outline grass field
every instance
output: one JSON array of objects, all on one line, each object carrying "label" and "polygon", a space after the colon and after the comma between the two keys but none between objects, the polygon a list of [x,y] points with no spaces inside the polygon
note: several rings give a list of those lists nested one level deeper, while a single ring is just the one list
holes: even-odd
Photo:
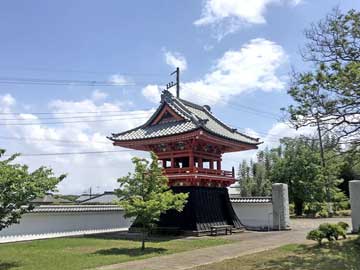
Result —
[{"label": "grass field", "polygon": [[268,251],[256,253],[249,256],[244,256],[233,259],[226,260],[222,262],[197,267],[191,270],[360,270],[360,240],[348,240],[331,243],[326,243],[322,246],[312,245],[287,245],[280,248]]},{"label": "grass field", "polygon": [[71,270],[84,269],[116,263],[147,258],[157,256],[205,247],[231,243],[232,241],[216,238],[158,239],[147,242],[147,249],[143,252],[139,249],[141,243],[137,241],[117,239],[113,237],[80,237],[76,238],[64,238],[33,241],[29,242],[6,244],[0,244],[0,270],[8,270],[13,269],[20,270]]}]

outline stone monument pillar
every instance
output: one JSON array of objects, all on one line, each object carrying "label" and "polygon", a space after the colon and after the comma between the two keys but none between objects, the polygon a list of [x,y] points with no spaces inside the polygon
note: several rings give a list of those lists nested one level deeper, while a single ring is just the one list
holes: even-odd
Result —
[{"label": "stone monument pillar", "polygon": [[276,230],[285,230],[290,229],[290,220],[289,207],[288,186],[285,184],[280,183],[276,183],[272,185],[272,192],[273,214],[273,229]]},{"label": "stone monument pillar", "polygon": [[352,218],[352,222],[353,230],[354,233],[359,233],[360,231],[360,180],[354,180],[349,182],[350,199],[351,209],[352,215],[351,213]]}]

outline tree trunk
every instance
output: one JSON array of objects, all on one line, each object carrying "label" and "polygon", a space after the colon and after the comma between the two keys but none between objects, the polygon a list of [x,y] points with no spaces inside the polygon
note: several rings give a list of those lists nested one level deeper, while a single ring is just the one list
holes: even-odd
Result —
[{"label": "tree trunk", "polygon": [[299,199],[294,199],[294,203],[295,207],[294,208],[296,217],[297,216],[302,216],[303,214],[304,203],[303,200]]},{"label": "tree trunk", "polygon": [[145,244],[146,230],[145,226],[143,223],[142,234],[142,243],[141,250],[144,251],[145,249]]}]

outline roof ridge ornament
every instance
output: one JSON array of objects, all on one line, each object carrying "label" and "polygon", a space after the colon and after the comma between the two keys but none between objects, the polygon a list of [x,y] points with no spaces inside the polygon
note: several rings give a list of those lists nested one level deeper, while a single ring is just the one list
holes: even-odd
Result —
[{"label": "roof ridge ornament", "polygon": [[165,89],[164,89],[161,94],[161,101],[163,101],[167,99],[172,99],[174,98],[170,91],[169,91]]}]

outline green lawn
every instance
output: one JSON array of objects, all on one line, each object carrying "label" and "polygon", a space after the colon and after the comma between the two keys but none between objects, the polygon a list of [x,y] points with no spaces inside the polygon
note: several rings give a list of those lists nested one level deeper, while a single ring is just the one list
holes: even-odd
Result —
[{"label": "green lawn", "polygon": [[143,252],[139,249],[140,245],[139,241],[117,239],[114,237],[78,237],[76,238],[64,238],[33,241],[29,242],[6,244],[0,244],[0,270],[16,269],[29,270],[40,270],[44,269],[49,270],[71,270],[91,268],[98,266],[152,257],[211,246],[231,243],[232,241],[219,238],[207,238],[168,239],[162,238],[148,242],[146,250]]},{"label": "green lawn", "polygon": [[360,270],[360,240],[349,240],[345,241],[340,241],[336,243],[326,243],[322,246],[312,245],[287,245],[280,248],[268,251],[256,253],[249,256],[244,256],[233,259],[226,260],[222,262],[198,267],[191,270],[277,270]]}]

